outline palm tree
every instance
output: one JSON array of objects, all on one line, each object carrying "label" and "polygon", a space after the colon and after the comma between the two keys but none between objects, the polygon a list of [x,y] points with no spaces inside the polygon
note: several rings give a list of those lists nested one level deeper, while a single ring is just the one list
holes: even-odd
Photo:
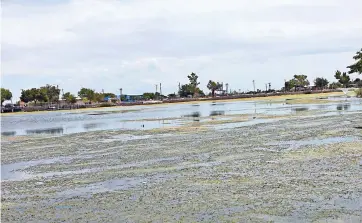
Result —
[{"label": "palm tree", "polygon": [[215,95],[215,91],[220,89],[222,86],[222,84],[221,83],[210,80],[209,81],[207,85],[207,87],[210,91],[211,89],[212,95],[213,98]]}]

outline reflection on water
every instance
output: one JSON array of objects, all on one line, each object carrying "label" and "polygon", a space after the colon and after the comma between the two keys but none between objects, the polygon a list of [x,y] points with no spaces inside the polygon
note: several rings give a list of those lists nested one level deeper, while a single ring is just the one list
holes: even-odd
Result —
[{"label": "reflection on water", "polygon": [[191,114],[187,114],[180,117],[194,118],[193,119],[193,121],[195,121],[199,122],[200,120],[201,113],[199,112],[192,112]]},{"label": "reflection on water", "polygon": [[1,135],[4,136],[15,136],[16,135],[16,131],[10,131],[8,132],[2,132]]},{"label": "reflection on water", "polygon": [[223,106],[226,104],[224,103],[218,103],[214,102],[209,105],[214,106]]},{"label": "reflection on water", "polygon": [[[310,111],[325,111],[329,115],[337,114],[342,111],[362,111],[362,99],[350,98],[347,103],[335,100],[330,103],[320,104],[310,104],[286,105],[284,101],[269,103],[254,101],[224,102],[195,102],[191,104],[172,104],[165,106],[155,106],[151,105],[139,107],[126,108],[122,107],[106,108],[102,108],[93,111],[85,110],[57,111],[41,113],[14,114],[10,116],[3,116],[1,122],[2,136],[6,136],[36,134],[70,134],[82,132],[102,130],[142,130],[167,127],[174,127],[179,126],[193,122],[197,122],[201,121],[201,117],[221,120],[225,118],[224,116],[245,115],[255,117],[266,115],[291,115],[289,114],[303,115]],[[244,123],[249,123],[256,124],[251,120]],[[61,127],[63,128],[54,128],[54,126]]]},{"label": "reflection on water", "polygon": [[295,107],[291,109],[295,112],[300,112],[307,111],[310,109],[307,107]]},{"label": "reflection on water", "polygon": [[88,124],[84,124],[83,127],[85,130],[89,130],[98,128],[104,125],[104,123],[86,123]]},{"label": "reflection on water", "polygon": [[338,110],[349,110],[351,106],[350,104],[338,104],[336,108]]},{"label": "reflection on water", "polygon": [[194,118],[202,116],[201,115],[201,113],[199,112],[192,112],[191,114],[187,114],[182,116],[183,117],[193,117]]},{"label": "reflection on water", "polygon": [[211,111],[210,114],[210,116],[216,116],[225,115],[225,111]]},{"label": "reflection on water", "polygon": [[57,127],[59,128],[54,128],[40,129],[30,130],[26,130],[26,134],[30,135],[37,134],[49,134],[54,135],[59,134],[63,134],[64,129],[61,127]]},{"label": "reflection on water", "polygon": [[321,105],[317,105],[317,109],[322,110],[323,110],[327,109],[331,106],[327,104],[319,104]]}]

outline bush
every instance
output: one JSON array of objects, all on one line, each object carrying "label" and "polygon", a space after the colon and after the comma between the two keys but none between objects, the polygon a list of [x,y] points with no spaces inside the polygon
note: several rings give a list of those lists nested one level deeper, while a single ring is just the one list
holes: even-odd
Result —
[{"label": "bush", "polygon": [[98,106],[100,107],[110,107],[115,106],[115,105],[108,103],[103,103]]},{"label": "bush", "polygon": [[362,97],[362,88],[360,88],[356,90],[355,91],[357,97]]}]

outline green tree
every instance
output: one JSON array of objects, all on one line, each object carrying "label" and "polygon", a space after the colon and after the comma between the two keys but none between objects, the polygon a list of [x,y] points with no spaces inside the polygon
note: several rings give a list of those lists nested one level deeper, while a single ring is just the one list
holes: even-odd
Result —
[{"label": "green tree", "polygon": [[155,98],[155,93],[152,93],[147,92],[143,93],[143,98],[147,100],[154,100]]},{"label": "green tree", "polygon": [[104,98],[105,97],[114,98],[118,97],[113,93],[103,93]]},{"label": "green tree", "polygon": [[346,87],[349,82],[350,82],[350,79],[349,74],[348,76],[346,72],[343,72],[343,73],[338,70],[337,70],[335,74],[335,77],[339,82],[340,83],[344,86],[342,87]]},{"label": "green tree", "polygon": [[35,100],[35,95],[33,91],[35,88],[31,89],[25,89],[27,90],[22,89],[21,92],[20,100],[26,103],[30,102]]},{"label": "green tree", "polygon": [[215,95],[215,91],[216,91],[222,88],[222,84],[221,83],[210,80],[209,81],[207,85],[207,87],[212,93],[212,97],[216,96]]},{"label": "green tree", "polygon": [[305,87],[310,85],[310,84],[307,78],[307,75],[294,75],[294,77],[291,81],[291,84],[295,87]]},{"label": "green tree", "polygon": [[198,81],[198,76],[194,73],[192,72],[191,74],[187,76],[189,80],[189,86],[188,86],[190,89],[193,95],[195,95],[197,93],[198,89],[197,89],[199,84],[201,83],[199,82]]},{"label": "green tree", "polygon": [[336,89],[342,87],[342,85],[338,82],[334,82],[330,84],[329,85],[329,89]]},{"label": "green tree", "polygon": [[94,101],[99,102],[103,102],[105,97],[104,96],[102,93],[95,92],[93,98]]},{"label": "green tree", "polygon": [[41,89],[36,89],[35,94],[35,102],[39,101],[40,102],[48,102],[49,100],[47,93],[47,90],[43,88],[39,88]]},{"label": "green tree", "polygon": [[352,82],[358,86],[356,87],[362,87],[362,80],[359,78],[357,78]]},{"label": "green tree", "polygon": [[179,95],[182,97],[188,97],[189,95],[193,95],[194,91],[193,93],[192,88],[189,84],[185,84],[180,87]]},{"label": "green tree", "polygon": [[34,101],[36,105],[37,102],[46,102],[48,101],[48,97],[46,93],[46,90],[41,88],[42,89],[34,88],[30,88],[32,89],[22,90],[20,98],[21,100],[22,101],[26,103],[33,101]]},{"label": "green tree", "polygon": [[60,93],[60,89],[56,86],[51,85],[47,84],[47,85],[40,88],[40,90],[44,91],[47,96],[47,97],[50,103],[51,102],[58,102],[59,100]]},{"label": "green tree", "polygon": [[205,93],[199,88],[197,88],[197,94],[202,97],[206,96],[205,95]]},{"label": "green tree", "polygon": [[286,82],[285,83],[285,87],[284,87],[287,91],[293,88],[296,90],[297,87],[304,87],[309,86],[310,83],[309,82],[307,78],[307,75],[294,75],[294,78]]},{"label": "green tree", "polygon": [[361,50],[356,52],[356,55],[352,58],[357,61],[355,62],[357,63],[355,63],[351,65],[346,67],[349,69],[348,73],[350,74],[355,73],[362,74],[362,47]]},{"label": "green tree", "polygon": [[63,95],[63,99],[66,100],[67,103],[72,104],[76,103],[76,101],[77,101],[75,96],[69,92],[67,92]]},{"label": "green tree", "polygon": [[318,77],[318,79],[317,77],[314,81],[315,86],[319,88],[323,88],[327,87],[329,83],[327,79]]},{"label": "green tree", "polygon": [[11,100],[12,96],[12,94],[10,90],[3,88],[1,88],[1,104],[6,100]]},{"label": "green tree", "polygon": [[174,93],[172,93],[168,95],[168,98],[176,98],[176,94]]},{"label": "green tree", "polygon": [[78,96],[84,100],[89,100],[87,101],[91,102],[95,100],[95,91],[91,89],[87,88],[81,88],[79,92],[78,91]]}]

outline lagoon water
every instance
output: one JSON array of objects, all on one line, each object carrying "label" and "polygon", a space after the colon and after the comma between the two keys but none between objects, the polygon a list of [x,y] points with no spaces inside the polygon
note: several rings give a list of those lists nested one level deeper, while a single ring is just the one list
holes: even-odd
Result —
[{"label": "lagoon water", "polygon": [[346,112],[362,110],[361,100],[356,100],[352,98],[345,99],[340,97],[328,98],[331,103],[299,104],[288,104],[288,100],[278,101],[233,101],[223,102],[219,101],[213,102],[199,102],[179,104],[150,105],[142,106],[102,108],[89,110],[73,110],[32,113],[18,113],[2,116],[1,125],[1,132],[2,136],[28,135],[37,135],[41,134],[50,135],[57,135],[102,130],[123,130],[148,129],[178,126],[193,122],[200,122],[218,119],[222,120],[227,118],[231,115],[246,115],[250,120],[250,124],[255,122],[254,118],[264,115],[297,115],[304,112],[312,112],[317,111],[326,114],[334,114],[337,112]]}]

